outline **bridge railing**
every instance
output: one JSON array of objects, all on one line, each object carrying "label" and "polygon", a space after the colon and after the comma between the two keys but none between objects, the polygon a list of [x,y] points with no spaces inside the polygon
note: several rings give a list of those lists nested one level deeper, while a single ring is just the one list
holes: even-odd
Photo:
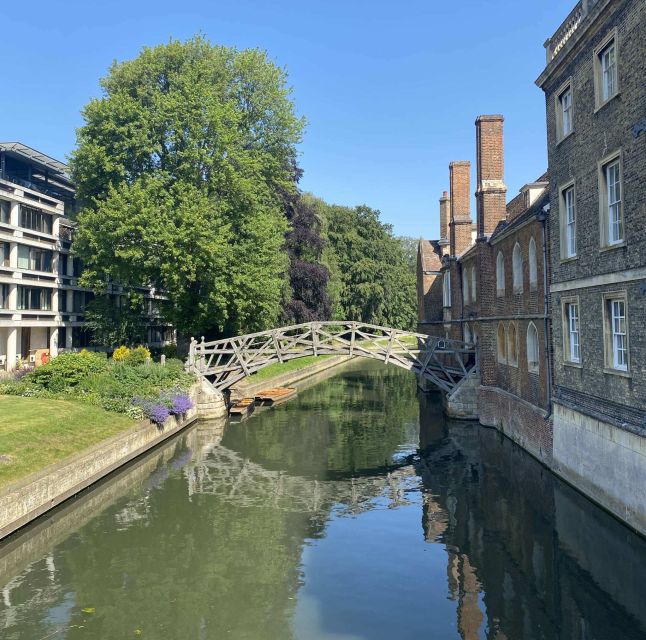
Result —
[{"label": "bridge railing", "polygon": [[223,389],[271,364],[310,355],[342,355],[359,356],[376,359],[410,370],[420,376],[428,379],[447,392],[453,391],[477,364],[476,348],[463,342],[359,322],[322,321],[302,324],[212,341],[191,340],[188,367],[209,379],[216,388]]}]

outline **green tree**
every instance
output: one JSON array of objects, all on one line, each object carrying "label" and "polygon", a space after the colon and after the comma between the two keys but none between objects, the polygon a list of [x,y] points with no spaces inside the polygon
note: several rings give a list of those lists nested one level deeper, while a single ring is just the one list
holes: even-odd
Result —
[{"label": "green tree", "polygon": [[143,50],[135,60],[114,64],[102,82],[103,96],[89,102],[83,112],[84,124],[78,131],[78,146],[70,162],[81,205],[74,248],[85,263],[82,282],[100,296],[113,280],[130,289],[151,284],[163,288],[169,299],[166,317],[187,335],[233,333],[262,329],[276,323],[286,282],[287,258],[283,246],[288,224],[283,211],[284,194],[295,191],[295,146],[300,140],[304,124],[295,114],[284,70],[271,63],[262,51],[213,46],[199,35],[185,42],[176,41]]},{"label": "green tree", "polygon": [[328,204],[309,195],[314,203],[321,218],[328,248],[322,257],[331,272],[329,289],[334,308],[334,319],[358,320],[364,322],[397,328],[410,329],[415,328],[416,316],[416,277],[399,238],[395,237],[391,225],[380,222],[380,212],[365,205],[361,205],[354,208]]}]

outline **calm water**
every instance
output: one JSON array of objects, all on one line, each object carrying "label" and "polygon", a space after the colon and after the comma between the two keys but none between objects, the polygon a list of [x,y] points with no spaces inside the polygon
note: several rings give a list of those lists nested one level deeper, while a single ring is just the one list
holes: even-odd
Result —
[{"label": "calm water", "polygon": [[298,399],[223,429],[203,423],[55,513],[53,518],[0,546],[0,636],[3,640],[60,639],[314,639],[568,639],[585,640],[646,638],[646,543],[578,495],[499,434],[467,423],[445,423],[432,396],[418,395],[414,379],[409,373],[375,363],[351,368],[300,393]]}]

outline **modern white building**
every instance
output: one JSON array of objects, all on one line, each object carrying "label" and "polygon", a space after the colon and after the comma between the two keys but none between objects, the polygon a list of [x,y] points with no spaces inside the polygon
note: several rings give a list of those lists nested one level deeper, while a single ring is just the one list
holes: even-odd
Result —
[{"label": "modern white building", "polygon": [[[92,293],[78,286],[81,264],[70,252],[74,223],[70,220],[75,208],[74,187],[70,181],[66,165],[21,143],[15,142],[0,143],[0,370],[12,371],[19,362],[38,363],[45,356],[54,357],[61,350],[71,350],[89,346],[89,336],[84,327],[84,313],[86,305],[92,298]],[[160,346],[173,340],[173,331],[167,326],[155,326],[153,318],[156,314],[155,299],[162,298],[150,290],[147,304],[151,318],[148,335],[150,345]]]}]

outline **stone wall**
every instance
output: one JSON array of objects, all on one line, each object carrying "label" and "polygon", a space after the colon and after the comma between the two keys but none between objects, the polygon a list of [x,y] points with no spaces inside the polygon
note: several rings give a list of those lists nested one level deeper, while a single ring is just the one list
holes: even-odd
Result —
[{"label": "stone wall", "polygon": [[646,437],[593,418],[554,402],[554,425],[553,470],[592,499],[642,534],[646,536],[646,501],[643,496],[646,483]]}]

